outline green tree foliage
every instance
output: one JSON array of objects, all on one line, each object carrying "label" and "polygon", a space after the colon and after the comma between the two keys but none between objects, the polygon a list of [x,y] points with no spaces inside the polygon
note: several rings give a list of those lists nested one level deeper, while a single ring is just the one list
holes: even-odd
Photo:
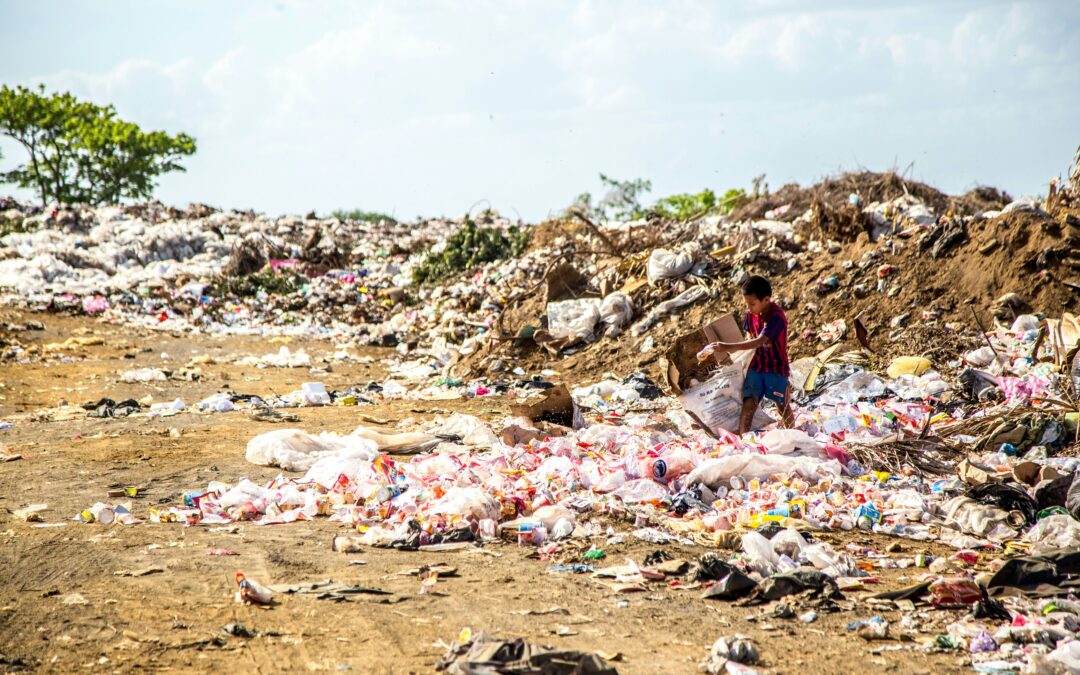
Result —
[{"label": "green tree foliage", "polygon": [[439,253],[430,253],[413,271],[414,282],[421,283],[439,280],[481,264],[520,256],[527,247],[529,235],[528,231],[511,226],[505,234],[499,228],[479,227],[469,218],[447,241],[445,249]]},{"label": "green tree foliage", "polygon": [[644,179],[620,181],[600,173],[600,181],[605,190],[604,196],[594,204],[590,193],[583,193],[576,198],[570,209],[579,211],[591,219],[602,220],[631,220],[643,216],[645,211],[640,202],[641,197],[652,190],[651,181]]},{"label": "green tree foliage", "polygon": [[343,221],[357,221],[375,223],[382,221],[396,222],[396,218],[380,212],[368,211],[357,209],[346,210],[342,208],[331,212],[331,217],[337,218]]},{"label": "green tree foliage", "polygon": [[123,199],[146,199],[152,196],[159,175],[172,171],[185,171],[179,160],[193,154],[196,148],[194,139],[183,133],[173,136],[161,131],[145,132],[133,123],[119,119],[113,106],[101,106],[79,100],[67,92],[46,94],[43,86],[35,90],[20,86],[12,88],[5,85],[0,90],[0,133],[17,141],[28,152],[28,163],[0,175],[0,181],[34,190],[43,202],[102,204],[118,202]]},{"label": "green tree foliage", "polygon": [[604,198],[594,202],[591,193],[581,193],[566,211],[570,213],[577,212],[593,220],[608,220],[623,221],[637,219],[651,215],[670,219],[681,220],[713,214],[727,214],[748,199],[744,189],[730,189],[720,197],[712,190],[707,188],[698,193],[682,193],[661,198],[649,207],[643,206],[641,198],[652,190],[651,181],[644,179],[622,181],[600,174],[600,181],[605,190]]},{"label": "green tree foliage", "polygon": [[725,215],[748,200],[744,189],[730,189],[719,199],[711,189],[707,188],[697,194],[685,193],[673,195],[659,199],[652,208],[652,212],[661,217],[678,220],[686,220],[690,218],[713,214]]}]

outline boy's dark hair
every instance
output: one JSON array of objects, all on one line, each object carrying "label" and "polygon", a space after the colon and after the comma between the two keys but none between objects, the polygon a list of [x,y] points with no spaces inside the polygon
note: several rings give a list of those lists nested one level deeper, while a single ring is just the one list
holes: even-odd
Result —
[{"label": "boy's dark hair", "polygon": [[742,293],[747,296],[752,296],[760,300],[771,297],[772,291],[770,282],[762,276],[755,275],[748,278],[742,285]]}]

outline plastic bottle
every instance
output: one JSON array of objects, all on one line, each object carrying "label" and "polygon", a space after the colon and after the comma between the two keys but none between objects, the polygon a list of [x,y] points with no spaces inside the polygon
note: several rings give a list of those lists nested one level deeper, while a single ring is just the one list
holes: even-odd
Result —
[{"label": "plastic bottle", "polygon": [[402,494],[405,488],[397,485],[381,486],[376,492],[375,497],[379,503],[384,503],[389,501]]},{"label": "plastic bottle", "polygon": [[247,579],[243,572],[237,572],[235,578],[238,585],[238,591],[236,595],[236,601],[245,604],[251,604],[266,605],[272,603],[272,592],[264,586],[253,580]]},{"label": "plastic bottle", "polygon": [[482,540],[493,540],[498,537],[497,532],[498,527],[497,523],[494,519],[486,518],[480,520],[478,524],[478,532]]},{"label": "plastic bottle", "polygon": [[670,452],[662,457],[652,460],[649,473],[655,479],[669,482],[691,472],[695,467],[693,460],[687,452]]}]

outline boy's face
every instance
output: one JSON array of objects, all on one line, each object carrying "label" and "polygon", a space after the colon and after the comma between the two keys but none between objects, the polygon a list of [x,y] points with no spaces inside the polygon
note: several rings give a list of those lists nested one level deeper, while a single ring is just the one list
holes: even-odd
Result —
[{"label": "boy's face", "polygon": [[756,315],[761,315],[768,306],[771,298],[760,299],[752,295],[744,295],[744,300],[746,304],[748,311]]}]

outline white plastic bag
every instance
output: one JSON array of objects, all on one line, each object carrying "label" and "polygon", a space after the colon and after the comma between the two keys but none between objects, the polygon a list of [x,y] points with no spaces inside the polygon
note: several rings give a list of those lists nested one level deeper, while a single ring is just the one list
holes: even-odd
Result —
[{"label": "white plastic bag", "polygon": [[764,576],[768,576],[776,572],[779,561],[779,557],[773,549],[771,542],[761,534],[755,531],[750,531],[742,536],[742,548],[754,569]]},{"label": "white plastic bag", "polygon": [[656,249],[650,255],[647,267],[647,275],[649,283],[654,285],[658,281],[662,279],[679,277],[686,273],[693,266],[694,256],[690,250],[685,249],[678,251],[673,251],[666,249]]},{"label": "white plastic bag", "polygon": [[760,442],[769,449],[770,454],[779,454],[788,455],[798,452],[804,455],[820,456],[823,444],[813,439],[804,431],[796,429],[773,429],[764,434]]},{"label": "white plastic bag", "polygon": [[[734,432],[738,430],[743,398],[742,391],[746,372],[754,353],[751,349],[732,353],[732,362],[717,369],[707,381],[684,391],[679,398],[685,410],[691,413],[715,433],[722,429]],[[758,429],[772,421],[759,406],[753,421],[753,426]]]},{"label": "white plastic bag", "polygon": [[572,341],[592,339],[596,325],[600,320],[600,300],[593,298],[582,298],[548,303],[547,307],[548,325],[548,330],[555,338],[565,338]]},{"label": "white plastic bag", "polygon": [[611,493],[628,503],[640,503],[660,500],[670,495],[665,487],[650,479],[642,478],[627,482]]},{"label": "white plastic bag", "polygon": [[448,418],[429,431],[434,435],[443,436],[456,436],[461,438],[460,444],[468,446],[490,447],[499,444],[499,439],[489,426],[477,417],[458,413],[454,413]]},{"label": "white plastic bag", "polygon": [[748,453],[732,455],[705,461],[689,474],[686,481],[687,486],[701,483],[712,489],[722,484],[726,484],[732,476],[739,476],[746,480],[755,479],[764,480],[781,473],[796,473],[808,479],[819,479],[827,476],[838,477],[841,472],[841,466],[837,460],[824,460],[808,457]]},{"label": "white plastic bag", "polygon": [[632,326],[631,331],[633,336],[640,337],[659,321],[675,310],[708,297],[709,293],[703,286],[694,285],[672,299],[662,302],[657,305],[643,318]]},{"label": "white plastic bag", "polygon": [[278,466],[287,471],[307,471],[321,458],[334,455],[342,457],[362,458],[372,462],[378,455],[378,447],[375,442],[363,438],[326,433],[315,436],[298,429],[284,429],[268,432],[257,436],[249,441],[245,455],[246,460],[254,464],[266,466]]},{"label": "white plastic bag", "polygon": [[963,496],[957,496],[946,502],[942,507],[946,515],[947,524],[965,533],[999,542],[1015,538],[1018,534],[1017,530],[1009,526],[1009,513],[1003,509],[993,506],[981,504],[973,499]]},{"label": "white plastic bag", "polygon": [[500,512],[500,506],[497,500],[481,488],[452,486],[446,492],[431,509],[432,513],[459,516],[471,520],[479,521],[487,519],[497,520]]},{"label": "white plastic bag", "polygon": [[604,297],[599,309],[601,322],[610,330],[621,330],[629,324],[633,317],[633,306],[631,298],[627,294],[620,292],[614,292]]},{"label": "white plastic bag", "polygon": [[1024,536],[1024,540],[1031,543],[1031,553],[1037,555],[1044,552],[1059,549],[1073,549],[1080,548],[1080,522],[1068,515],[1059,514],[1045,517],[1038,521]]}]

